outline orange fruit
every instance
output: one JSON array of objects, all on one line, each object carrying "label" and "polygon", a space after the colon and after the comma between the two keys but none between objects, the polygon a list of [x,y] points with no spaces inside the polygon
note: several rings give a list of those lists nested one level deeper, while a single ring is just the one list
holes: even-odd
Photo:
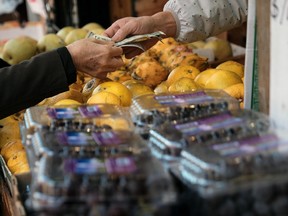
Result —
[{"label": "orange fruit", "polygon": [[120,105],[121,103],[121,102],[120,98],[116,95],[110,92],[102,91],[100,92],[98,92],[89,97],[87,101],[87,104],[100,104],[104,103],[105,104],[109,104]]},{"label": "orange fruit", "polygon": [[193,66],[189,65],[182,65],[177,67],[170,72],[168,76],[167,81],[168,86],[169,86],[180,78],[185,77],[190,78],[194,80],[196,76],[200,73],[200,70]]},{"label": "orange fruit", "polygon": [[106,91],[114,94],[120,98],[120,105],[123,106],[130,106],[132,101],[132,94],[131,92],[126,86],[119,82],[113,81],[109,81],[101,83],[93,90],[92,95],[97,93],[98,92]]}]

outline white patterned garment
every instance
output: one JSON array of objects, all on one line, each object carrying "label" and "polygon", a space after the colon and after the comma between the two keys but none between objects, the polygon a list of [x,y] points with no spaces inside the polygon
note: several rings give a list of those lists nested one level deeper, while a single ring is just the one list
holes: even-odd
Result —
[{"label": "white patterned garment", "polygon": [[204,39],[208,37],[216,35],[236,27],[240,25],[247,20],[248,8],[248,4],[247,0],[169,0],[165,5],[163,10],[168,11],[172,13],[176,21],[177,25],[177,34],[176,36],[178,40],[187,42],[191,42]]}]

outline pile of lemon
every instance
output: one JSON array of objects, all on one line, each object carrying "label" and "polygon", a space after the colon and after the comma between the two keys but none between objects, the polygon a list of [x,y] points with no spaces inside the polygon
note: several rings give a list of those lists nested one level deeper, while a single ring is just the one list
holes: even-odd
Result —
[{"label": "pile of lemon", "polygon": [[27,158],[26,152],[21,139],[20,132],[19,124],[19,120],[14,118],[13,116],[9,116],[5,118],[0,120],[0,153],[2,157],[3,157],[5,161],[7,166],[13,175],[14,174],[20,174],[31,171],[30,170],[29,165]]}]

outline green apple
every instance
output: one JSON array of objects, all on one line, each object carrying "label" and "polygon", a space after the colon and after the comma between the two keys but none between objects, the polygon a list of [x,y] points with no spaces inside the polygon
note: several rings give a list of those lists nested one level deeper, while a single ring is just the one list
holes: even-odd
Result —
[{"label": "green apple", "polygon": [[69,32],[73,30],[74,29],[76,29],[72,26],[66,26],[62,28],[61,28],[56,34],[62,38],[64,41]]},{"label": "green apple", "polygon": [[65,39],[65,42],[67,45],[73,43],[75,41],[85,38],[88,32],[88,30],[80,28],[76,28],[74,29],[68,33],[68,34]]},{"label": "green apple", "polygon": [[90,22],[92,23],[88,23],[81,28],[88,30],[86,31],[90,31],[94,29],[99,29],[97,28],[103,29],[103,27],[99,24],[95,22]]},{"label": "green apple", "polygon": [[8,40],[5,44],[3,48],[2,56],[3,60],[4,60],[10,64],[13,65],[17,64],[24,60],[27,60],[36,55],[37,51],[37,40],[33,39],[32,37],[26,36],[19,36],[19,37]]},{"label": "green apple", "polygon": [[39,41],[38,39],[37,47],[38,53],[49,51],[57,48],[65,46],[66,44],[62,38],[56,34],[52,33],[44,35]]},{"label": "green apple", "polygon": [[90,30],[90,32],[94,32],[93,33],[98,35],[102,35],[105,30],[106,29],[101,28],[98,28]]}]

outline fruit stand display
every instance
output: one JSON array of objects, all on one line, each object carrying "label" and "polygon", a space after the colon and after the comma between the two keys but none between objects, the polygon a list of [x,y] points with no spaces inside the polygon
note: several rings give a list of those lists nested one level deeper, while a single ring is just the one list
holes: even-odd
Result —
[{"label": "fruit stand display", "polygon": [[[0,143],[2,163],[1,181],[2,186],[16,192],[10,194],[10,203],[17,202],[16,213],[6,213],[6,215],[43,215],[69,215],[73,213],[79,215],[112,215],[116,212],[120,215],[174,215],[179,212],[183,215],[230,215],[259,215],[267,202],[273,202],[272,206],[265,209],[266,215],[285,215],[287,211],[284,192],[280,188],[287,188],[287,178],[280,174],[286,170],[287,141],[276,134],[269,118],[263,114],[243,109],[245,72],[243,62],[244,54],[242,49],[224,40],[216,38],[190,43],[181,43],[172,38],[163,38],[148,50],[129,60],[123,56],[124,66],[108,74],[106,79],[102,80],[88,76],[78,70],[77,81],[70,86],[69,91],[45,99],[36,106],[0,120]],[[80,28],[67,26],[54,33],[47,34],[38,40],[23,36],[6,41],[1,50],[2,58],[12,64],[16,64],[37,54],[66,45],[87,36],[89,32],[100,35],[105,29],[97,23],[89,23]],[[262,199],[259,190],[274,194]],[[27,52],[13,52],[15,46],[24,48]],[[5,178],[9,173],[10,179]]]}]

